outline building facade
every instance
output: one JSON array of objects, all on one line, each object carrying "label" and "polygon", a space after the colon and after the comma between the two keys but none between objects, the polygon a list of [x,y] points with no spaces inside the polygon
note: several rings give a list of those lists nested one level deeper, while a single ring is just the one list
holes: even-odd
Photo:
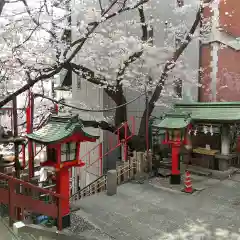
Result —
[{"label": "building facade", "polygon": [[203,14],[205,23],[210,24],[208,37],[202,42],[200,54],[200,66],[202,70],[202,74],[200,80],[201,86],[199,90],[199,101],[207,102],[208,101],[226,101],[230,102],[235,101],[240,101],[240,84],[239,80],[240,74],[239,62],[240,58],[240,43],[239,39],[240,35],[239,21],[240,11],[240,2],[237,0],[215,0],[207,7],[205,9]]}]

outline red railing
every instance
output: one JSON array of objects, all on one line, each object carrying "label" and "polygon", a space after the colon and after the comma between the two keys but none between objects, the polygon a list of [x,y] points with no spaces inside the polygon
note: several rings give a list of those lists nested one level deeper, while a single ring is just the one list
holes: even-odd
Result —
[{"label": "red railing", "polygon": [[[1,197],[0,199],[0,203],[7,204],[9,209],[9,215],[12,220],[22,220],[18,219],[17,208],[22,210],[21,213],[24,210],[30,211],[35,213],[44,214],[57,220],[58,229],[61,230],[62,228],[62,217],[61,210],[59,207],[61,200],[64,200],[64,198],[58,194],[53,192],[36,186],[27,182],[12,177],[4,174],[0,172],[0,193]],[[41,195],[47,196],[49,198],[48,201],[40,200]],[[25,216],[21,215],[21,219]]]},{"label": "red railing", "polygon": [[[25,144],[22,144],[22,148],[19,153],[20,154],[22,153],[23,168],[25,168],[27,166],[26,163],[26,153],[25,149],[28,143],[27,141]],[[48,121],[51,114],[48,115],[48,116],[41,121],[40,122],[37,127],[34,128],[34,130],[38,130]],[[34,147],[34,154],[33,158],[35,158],[45,147],[43,144],[38,152],[36,146],[38,145],[34,144],[33,143]],[[21,158],[21,156],[18,157]]]},{"label": "red railing", "polygon": [[[80,159],[85,162],[86,166],[85,170],[91,174],[97,176],[97,177],[102,175],[103,165],[102,160],[103,162],[103,157],[107,156],[109,154],[119,147],[124,145],[124,159],[127,160],[127,143],[135,134],[135,118],[133,117],[132,116],[130,122],[124,122],[121,127],[118,128],[109,138],[107,143],[108,147],[108,151],[104,153],[103,152],[103,146],[104,142],[101,142],[90,150],[84,155]],[[98,170],[99,168],[98,174],[95,174],[87,170],[89,168],[95,164],[98,164]],[[91,161],[91,153],[93,153],[94,152],[98,152],[98,158],[93,161]],[[117,143],[113,143],[114,141],[114,136],[116,140],[115,142]],[[128,135],[129,130],[130,131],[130,135],[128,137]],[[124,133],[122,137],[122,132]]]}]

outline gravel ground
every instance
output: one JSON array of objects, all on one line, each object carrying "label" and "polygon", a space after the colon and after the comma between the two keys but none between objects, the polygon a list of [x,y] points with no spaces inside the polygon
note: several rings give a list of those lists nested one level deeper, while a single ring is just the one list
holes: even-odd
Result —
[{"label": "gravel ground", "polygon": [[[128,183],[119,187],[117,195],[110,197],[102,193],[97,196],[91,196],[79,201],[79,206],[82,209],[74,213],[80,217],[89,222],[103,233],[107,234],[111,239],[128,240],[166,240],[177,239],[216,240],[224,239],[235,240],[240,239],[240,182],[228,179],[214,184],[210,187],[200,192],[196,195],[192,195],[169,192],[152,186],[147,183],[141,184],[134,184]],[[79,223],[79,228],[85,232],[84,228]]]}]

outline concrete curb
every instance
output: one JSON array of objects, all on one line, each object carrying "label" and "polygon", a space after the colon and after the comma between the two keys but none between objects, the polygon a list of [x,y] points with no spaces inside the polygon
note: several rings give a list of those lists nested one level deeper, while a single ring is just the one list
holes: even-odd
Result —
[{"label": "concrete curb", "polygon": [[185,193],[179,190],[177,190],[165,187],[156,185],[157,184],[150,183],[148,184],[155,188],[161,189],[161,190],[170,192],[180,194],[185,194]]},{"label": "concrete curb", "polygon": [[160,190],[166,191],[177,194],[190,195],[192,195],[193,196],[198,194],[204,190],[208,188],[207,187],[197,188],[195,188],[195,192],[191,193],[193,194],[188,194],[181,190],[177,190],[166,187],[159,185],[161,186],[151,183],[148,184],[155,188],[162,189]]},{"label": "concrete curb", "polygon": [[17,237],[19,234],[23,233],[27,234],[31,234],[35,237],[46,237],[52,239],[54,239],[65,240],[69,238],[72,240],[94,240],[94,238],[84,236],[74,235],[72,233],[62,232],[64,231],[58,232],[57,230],[43,227],[44,226],[36,225],[32,224],[26,225],[22,222],[15,222],[13,226],[13,231]]}]

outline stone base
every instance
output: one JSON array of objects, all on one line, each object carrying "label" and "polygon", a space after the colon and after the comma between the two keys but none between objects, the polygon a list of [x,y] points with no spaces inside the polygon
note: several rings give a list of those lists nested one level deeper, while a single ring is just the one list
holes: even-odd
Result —
[{"label": "stone base", "polygon": [[109,170],[107,173],[107,181],[106,185],[107,187],[106,192],[108,196],[112,196],[116,194],[117,192],[117,171],[115,170]]},{"label": "stone base", "polygon": [[181,183],[181,175],[180,174],[178,175],[172,175],[171,173],[170,178],[170,184],[176,185],[180,185]]},{"label": "stone base", "polygon": [[[62,219],[62,226],[63,230],[65,228],[67,228],[71,226],[71,223],[70,214],[63,216]],[[56,226],[58,224],[58,220],[56,218]]]},{"label": "stone base", "polygon": [[217,159],[218,163],[218,169],[221,171],[227,171],[229,168],[229,163],[230,163],[232,159],[236,158],[236,154],[230,154],[226,155],[218,154],[214,157]]}]

